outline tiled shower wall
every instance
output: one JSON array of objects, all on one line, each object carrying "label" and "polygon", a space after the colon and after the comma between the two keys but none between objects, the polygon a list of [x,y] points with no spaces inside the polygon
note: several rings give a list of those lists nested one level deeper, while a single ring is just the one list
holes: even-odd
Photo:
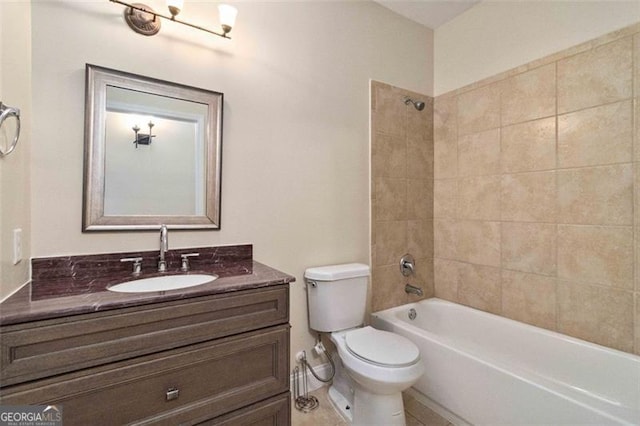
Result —
[{"label": "tiled shower wall", "polygon": [[[621,350],[640,353],[640,133],[640,24],[620,31],[434,99],[434,256],[435,296]],[[378,215],[393,219],[381,204],[382,187],[377,193]]]},{"label": "tiled shower wall", "polygon": [[[378,82],[371,81],[371,148],[372,162],[371,166],[372,226],[372,311],[400,305],[421,298],[404,293],[404,285],[408,282],[422,288],[426,297],[433,296],[433,98]],[[406,278],[401,275],[399,267],[400,257],[406,253],[411,253],[416,260],[416,275]],[[424,111],[418,111],[411,105],[405,105],[404,96],[425,102]]]}]

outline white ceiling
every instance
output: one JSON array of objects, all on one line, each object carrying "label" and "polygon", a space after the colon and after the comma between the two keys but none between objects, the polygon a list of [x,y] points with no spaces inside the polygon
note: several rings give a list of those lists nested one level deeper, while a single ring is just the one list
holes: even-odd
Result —
[{"label": "white ceiling", "polygon": [[405,17],[428,27],[434,29],[466,11],[481,0],[414,0],[410,1],[404,0],[374,0],[379,4]]}]

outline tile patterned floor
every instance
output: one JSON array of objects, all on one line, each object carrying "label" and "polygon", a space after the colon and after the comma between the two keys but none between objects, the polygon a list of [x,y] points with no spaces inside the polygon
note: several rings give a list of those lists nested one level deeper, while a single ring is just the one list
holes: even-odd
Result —
[{"label": "tile patterned floor", "polygon": [[[308,413],[304,413],[292,408],[292,426],[347,426],[348,424],[334,408],[328,398],[327,391],[329,387],[323,387],[310,393],[319,400],[319,407]],[[403,395],[407,426],[454,426],[445,419],[425,406],[415,399],[407,395]]]}]

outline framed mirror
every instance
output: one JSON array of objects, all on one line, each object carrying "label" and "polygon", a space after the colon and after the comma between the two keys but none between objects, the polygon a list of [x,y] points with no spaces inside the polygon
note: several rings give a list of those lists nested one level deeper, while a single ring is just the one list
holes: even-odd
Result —
[{"label": "framed mirror", "polygon": [[83,225],[83,232],[157,229],[162,223],[172,229],[220,229],[222,128],[223,94],[87,64],[86,73],[85,136]]}]

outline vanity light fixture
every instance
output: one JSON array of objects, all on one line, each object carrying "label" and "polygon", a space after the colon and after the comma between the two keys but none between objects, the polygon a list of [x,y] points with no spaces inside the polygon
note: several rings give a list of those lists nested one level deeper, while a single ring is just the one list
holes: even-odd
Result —
[{"label": "vanity light fixture", "polygon": [[149,130],[149,134],[138,133],[141,129],[136,123],[132,128],[135,134],[135,139],[132,144],[135,144],[135,148],[137,149],[139,144],[142,145],[150,145],[152,142],[152,138],[156,136],[152,134],[152,128],[156,125],[150,120],[148,124]]},{"label": "vanity light fixture", "polygon": [[237,14],[237,9],[231,6],[223,4],[219,5],[219,15],[222,31],[218,32],[177,19],[176,17],[182,9],[184,4],[184,0],[167,0],[167,5],[171,16],[161,14],[156,12],[150,7],[140,3],[129,3],[119,0],[108,0],[128,7],[124,10],[124,19],[131,29],[140,34],[151,36],[159,32],[161,25],[161,18],[167,19],[221,37],[230,39],[228,34],[233,28]]}]

